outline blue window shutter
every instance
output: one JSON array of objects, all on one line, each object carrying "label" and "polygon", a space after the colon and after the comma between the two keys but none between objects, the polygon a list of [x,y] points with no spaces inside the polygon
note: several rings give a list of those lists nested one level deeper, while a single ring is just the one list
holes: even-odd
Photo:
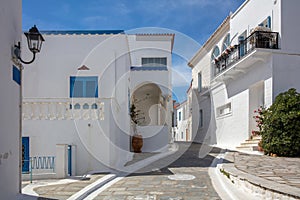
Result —
[{"label": "blue window shutter", "polygon": [[98,95],[97,88],[97,84],[96,80],[88,80],[84,83],[86,84],[85,87],[85,95],[83,96],[88,97],[97,97]]},{"label": "blue window shutter", "polygon": [[70,98],[74,97],[73,96],[74,82],[75,84],[75,77],[70,77]]},{"label": "blue window shutter", "polygon": [[73,91],[73,97],[84,97],[84,82],[82,80],[78,80],[76,79],[74,84]]},{"label": "blue window shutter", "polygon": [[267,27],[271,29],[271,18],[272,17],[268,16],[267,21]]},{"label": "blue window shutter", "polygon": [[96,98],[98,98],[98,80],[96,83],[95,97]]}]

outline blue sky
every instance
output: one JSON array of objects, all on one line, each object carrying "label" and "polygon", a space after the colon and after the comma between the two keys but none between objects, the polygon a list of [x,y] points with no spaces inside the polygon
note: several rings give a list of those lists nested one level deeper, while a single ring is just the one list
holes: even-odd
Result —
[{"label": "blue sky", "polygon": [[[133,32],[137,29],[149,32],[159,30],[158,32],[175,32],[175,40],[173,62],[173,67],[177,73],[173,77],[174,81],[173,90],[176,97],[179,101],[185,100],[185,93],[191,78],[191,72],[186,63],[208,38],[232,10],[233,13],[245,0],[114,0],[41,0],[23,0],[23,30],[27,30],[36,23],[39,30],[102,30],[121,29],[129,32]],[[145,29],[144,27],[158,27],[164,29],[155,29],[149,28]]]}]

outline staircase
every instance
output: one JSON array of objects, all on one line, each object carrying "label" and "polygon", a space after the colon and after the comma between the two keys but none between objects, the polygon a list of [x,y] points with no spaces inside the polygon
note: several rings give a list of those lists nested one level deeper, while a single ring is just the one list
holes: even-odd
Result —
[{"label": "staircase", "polygon": [[258,151],[258,144],[261,139],[261,136],[253,136],[252,139],[249,139],[244,142],[240,144],[241,145],[235,148],[239,151]]}]

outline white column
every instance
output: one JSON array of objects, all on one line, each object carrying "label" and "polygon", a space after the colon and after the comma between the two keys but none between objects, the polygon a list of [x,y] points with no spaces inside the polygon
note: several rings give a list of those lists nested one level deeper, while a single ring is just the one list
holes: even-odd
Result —
[{"label": "white column", "polygon": [[68,145],[66,144],[57,144],[56,147],[56,157],[55,166],[56,178],[65,178],[67,176],[68,170]]}]

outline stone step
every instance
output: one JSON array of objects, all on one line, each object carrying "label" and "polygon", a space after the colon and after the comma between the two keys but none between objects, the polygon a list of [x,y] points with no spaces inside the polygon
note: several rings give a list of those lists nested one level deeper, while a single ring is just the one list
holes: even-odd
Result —
[{"label": "stone step", "polygon": [[244,151],[258,151],[258,146],[240,146],[236,147],[236,149]]},{"label": "stone step", "polygon": [[253,146],[258,146],[258,143],[256,142],[253,143],[249,142],[245,142],[247,143],[242,143],[239,145],[243,147],[244,145],[244,147]]},{"label": "stone step", "polygon": [[259,142],[261,139],[247,139],[246,142],[251,141]]},{"label": "stone step", "polygon": [[259,140],[263,139],[262,138],[259,134],[258,136],[252,136],[253,141],[254,140],[258,139]]}]

